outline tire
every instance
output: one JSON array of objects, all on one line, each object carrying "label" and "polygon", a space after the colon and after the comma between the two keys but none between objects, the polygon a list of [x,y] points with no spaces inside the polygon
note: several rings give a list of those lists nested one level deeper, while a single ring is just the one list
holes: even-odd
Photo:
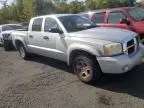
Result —
[{"label": "tire", "polygon": [[85,56],[80,56],[76,57],[73,65],[74,69],[74,71],[80,80],[85,83],[92,84],[90,83],[95,83],[101,78],[102,74],[101,70],[98,64],[99,63],[97,63],[90,57],[83,55]]},{"label": "tire", "polygon": [[28,54],[23,44],[19,44],[18,50],[22,59],[26,59],[24,60],[28,59]]},{"label": "tire", "polygon": [[5,51],[7,51],[11,48],[8,47],[10,46],[4,42],[3,41],[3,46]]}]

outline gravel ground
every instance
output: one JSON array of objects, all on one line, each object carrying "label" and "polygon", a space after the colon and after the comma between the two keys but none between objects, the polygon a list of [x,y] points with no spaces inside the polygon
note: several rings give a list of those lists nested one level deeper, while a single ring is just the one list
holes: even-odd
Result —
[{"label": "gravel ground", "polygon": [[131,71],[125,74],[121,75],[106,75],[102,78],[98,84],[92,85],[88,85],[81,82],[77,78],[66,65],[65,63],[48,58],[43,57],[39,56],[35,56],[29,60],[25,61],[20,58],[18,52],[14,51],[5,52],[1,46],[0,49],[0,108],[144,108],[144,68],[143,64],[135,68]]}]

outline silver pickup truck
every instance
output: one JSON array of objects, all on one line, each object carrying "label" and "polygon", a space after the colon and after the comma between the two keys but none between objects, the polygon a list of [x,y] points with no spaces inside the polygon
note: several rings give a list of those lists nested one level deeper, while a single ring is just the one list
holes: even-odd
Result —
[{"label": "silver pickup truck", "polygon": [[74,71],[81,81],[87,83],[94,82],[99,79],[102,75],[102,73],[111,73],[115,74],[124,73],[130,70],[137,65],[141,63],[141,48],[139,44],[139,36],[134,32],[122,29],[97,27],[92,22],[85,18],[77,15],[69,14],[58,14],[54,15],[49,15],[36,17],[31,19],[29,26],[28,31],[18,31],[12,33],[12,38],[14,46],[18,49],[22,58],[25,59],[27,58],[29,54],[33,53],[44,56],[60,60],[66,62],[69,66],[73,66]]}]

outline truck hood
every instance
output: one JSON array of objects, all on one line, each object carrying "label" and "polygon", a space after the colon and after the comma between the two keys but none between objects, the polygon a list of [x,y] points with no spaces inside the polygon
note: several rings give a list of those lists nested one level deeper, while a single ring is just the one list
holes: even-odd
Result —
[{"label": "truck hood", "polygon": [[134,32],[128,30],[116,28],[99,27],[98,27],[97,28],[89,29],[85,30],[72,33],[69,35],[73,37],[74,36],[81,38],[88,38],[97,39],[110,41],[115,42],[119,42],[121,43],[131,39],[135,37],[136,36],[138,35]]}]

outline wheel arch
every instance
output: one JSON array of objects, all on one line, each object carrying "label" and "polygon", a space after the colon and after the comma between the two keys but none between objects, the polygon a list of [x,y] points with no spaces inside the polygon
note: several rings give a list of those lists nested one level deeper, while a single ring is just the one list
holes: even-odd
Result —
[{"label": "wheel arch", "polygon": [[15,39],[15,45],[16,49],[18,49],[20,44],[24,45],[25,49],[26,47],[26,46],[24,42],[20,39]]},{"label": "wheel arch", "polygon": [[99,52],[95,49],[87,45],[82,45],[78,47],[74,47],[74,46],[68,49],[67,56],[68,54],[67,59],[67,63],[68,65],[72,65],[73,61],[76,56],[81,54],[90,55],[92,57],[94,57],[92,58],[96,60],[96,57],[101,55],[99,54],[101,53],[97,53]]}]

